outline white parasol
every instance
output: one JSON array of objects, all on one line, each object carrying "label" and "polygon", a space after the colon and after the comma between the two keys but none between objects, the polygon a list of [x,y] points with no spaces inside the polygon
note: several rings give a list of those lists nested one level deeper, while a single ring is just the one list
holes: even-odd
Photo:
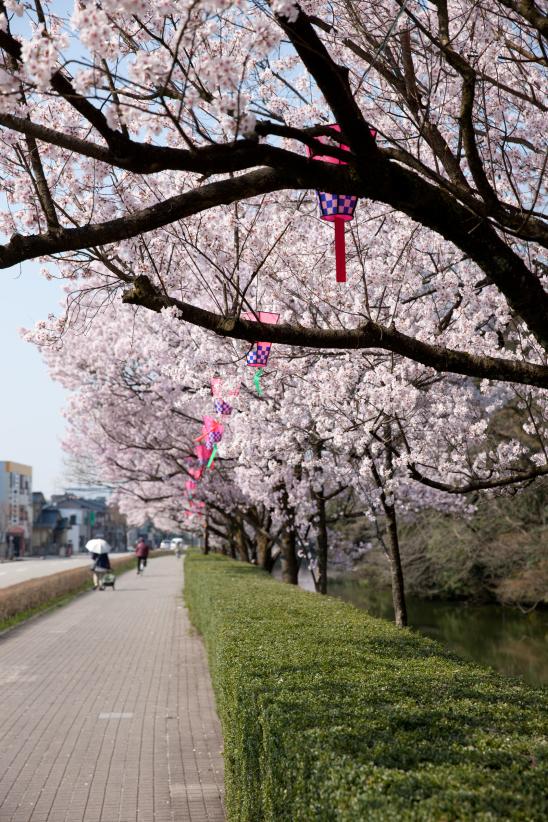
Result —
[{"label": "white parasol", "polygon": [[101,538],[96,538],[88,540],[86,544],[86,550],[93,553],[100,554],[105,554],[111,552],[111,547],[107,541]]}]

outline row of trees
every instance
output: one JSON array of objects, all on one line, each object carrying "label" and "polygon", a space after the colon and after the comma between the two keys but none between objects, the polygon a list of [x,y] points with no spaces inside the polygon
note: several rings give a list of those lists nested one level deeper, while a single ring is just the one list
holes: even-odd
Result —
[{"label": "row of trees", "polygon": [[[295,3],[291,0],[78,1],[70,18],[54,3],[9,1],[0,5],[5,19],[0,35],[4,63],[0,81],[0,167],[6,206],[0,216],[0,266],[40,257],[48,274],[68,280],[66,313],[41,325],[32,335],[47,355],[53,374],[72,389],[70,449],[93,459],[119,487],[123,506],[135,518],[144,510],[161,521],[180,521],[189,453],[203,413],[209,411],[208,378],[242,376],[246,345],[258,338],[276,343],[261,398],[249,383],[221,446],[220,459],[199,488],[207,507],[210,538],[226,539],[268,568],[275,550],[282,551],[287,579],[295,581],[297,551],[314,538],[319,546],[319,590],[325,590],[327,546],[333,522],[366,514],[377,529],[390,559],[397,621],[406,622],[397,527],[397,514],[431,506],[467,510],[466,493],[518,487],[546,474],[547,313],[543,176],[546,168],[544,76],[548,19],[537,3],[514,0],[336,0]],[[319,221],[313,189],[351,193],[363,198],[349,230],[348,285],[335,284],[331,226]],[[348,150],[328,149],[346,165],[308,160],[306,152],[334,121]],[[507,405],[519,412],[521,435],[508,438],[489,419]],[[240,317],[251,309],[280,311],[281,324],[262,328]]]}]

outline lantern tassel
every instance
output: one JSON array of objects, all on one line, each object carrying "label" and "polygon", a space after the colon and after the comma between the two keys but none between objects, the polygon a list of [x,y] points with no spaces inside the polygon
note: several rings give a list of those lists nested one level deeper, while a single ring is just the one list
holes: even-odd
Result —
[{"label": "lantern tassel", "polygon": [[206,467],[209,469],[213,464],[217,451],[217,444],[215,444],[208,462]]},{"label": "lantern tassel", "polygon": [[254,377],[254,383],[258,394],[261,398],[263,396],[263,392],[260,384],[260,380],[264,372],[262,368],[256,370]]},{"label": "lantern tassel", "polygon": [[343,283],[347,281],[346,274],[345,234],[344,221],[345,220],[335,217],[334,221],[335,233],[335,247],[336,269],[336,282]]}]

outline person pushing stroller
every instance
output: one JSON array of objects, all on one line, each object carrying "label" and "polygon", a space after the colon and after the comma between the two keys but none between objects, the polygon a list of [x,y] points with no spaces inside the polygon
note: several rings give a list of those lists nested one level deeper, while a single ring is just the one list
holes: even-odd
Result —
[{"label": "person pushing stroller", "polygon": [[144,537],[140,537],[136,545],[135,551],[137,559],[137,575],[141,574],[146,566],[150,548]]},{"label": "person pushing stroller", "polygon": [[86,549],[90,552],[93,563],[92,567],[94,590],[104,590],[105,586],[105,578],[111,570],[111,565],[108,553],[110,549],[110,545],[102,537],[89,540],[86,544]]}]

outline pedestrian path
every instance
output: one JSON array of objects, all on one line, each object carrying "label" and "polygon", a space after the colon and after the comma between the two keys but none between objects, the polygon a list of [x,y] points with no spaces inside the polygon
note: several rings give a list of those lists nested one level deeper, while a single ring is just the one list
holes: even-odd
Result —
[{"label": "pedestrian path", "polygon": [[0,639],[0,821],[8,822],[216,822],[224,819],[222,800],[223,781],[222,740],[203,645],[191,627],[181,597],[183,578],[182,561],[170,556],[152,560],[142,577],[130,572],[118,578],[115,591],[89,592],[70,604],[10,632]]}]

